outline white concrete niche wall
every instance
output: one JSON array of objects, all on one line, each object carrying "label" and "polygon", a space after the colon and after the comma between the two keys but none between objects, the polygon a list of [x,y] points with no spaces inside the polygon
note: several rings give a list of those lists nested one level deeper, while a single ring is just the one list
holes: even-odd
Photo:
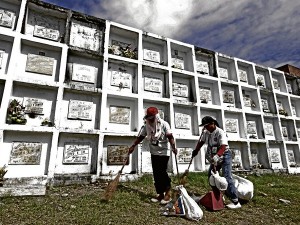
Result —
[{"label": "white concrete niche wall", "polygon": [[294,120],[290,119],[286,119],[282,118],[280,121],[281,128],[283,139],[284,140],[288,142],[296,142],[297,140],[297,135],[296,133]]},{"label": "white concrete niche wall", "polygon": [[232,169],[236,171],[241,170],[249,170],[250,168],[250,160],[248,148],[248,144],[247,142],[235,141],[228,141],[229,148],[235,153],[235,155],[233,159],[233,167]]},{"label": "white concrete niche wall", "polygon": [[266,169],[270,168],[269,160],[268,155],[266,144],[267,143],[251,142],[250,143],[250,158],[251,162],[250,166],[254,169],[260,168],[262,169]]},{"label": "white concrete niche wall", "polygon": [[13,38],[8,36],[2,35],[0,35],[0,77],[7,74],[8,67],[10,60],[13,43]]},{"label": "white concrete niche wall", "polygon": [[139,121],[136,120],[138,114],[137,99],[133,98],[112,96],[108,95],[106,108],[100,110],[104,114],[102,123],[103,131],[107,132],[128,133],[136,131],[140,128],[138,127]]},{"label": "white concrete niche wall", "polygon": [[108,77],[107,78],[108,83],[104,84],[106,89],[110,92],[117,93],[122,93],[126,94],[131,93],[137,94],[138,89],[137,86],[137,64],[129,63],[116,60],[113,60],[109,59],[107,74],[103,75]]},{"label": "white concrete niche wall", "polygon": [[[202,167],[201,162],[199,162],[197,163],[194,159],[191,161],[192,156],[192,152],[195,147],[197,143],[198,139],[195,138],[195,140],[189,140],[177,138],[176,141],[176,145],[178,152],[176,156],[177,157],[178,169],[179,173],[184,173],[188,168],[190,161],[191,163],[191,164],[189,170],[190,171],[196,171],[196,162],[198,167],[198,172],[200,167],[201,168],[203,168]],[[176,166],[175,157],[173,157],[173,171],[176,171]],[[200,170],[202,171],[204,169],[202,169]],[[199,163],[201,164],[199,165],[198,165]]]},{"label": "white concrete niche wall", "polygon": [[169,73],[167,70],[157,69],[152,68],[147,66],[143,66],[142,69],[142,75],[143,97],[152,99],[153,98],[170,98],[169,87]]},{"label": "white concrete niche wall", "polygon": [[[281,118],[286,117],[291,117],[292,115],[290,104],[288,97],[288,96],[280,94],[281,93],[277,93],[275,94],[277,103],[276,106],[277,108],[277,112]],[[284,114],[285,113],[287,114]]]},{"label": "white concrete niche wall", "polygon": [[272,92],[269,92],[264,90],[260,90],[260,106],[264,114],[264,115],[268,115],[277,116],[277,107],[275,102],[274,95]]},{"label": "white concrete niche wall", "polygon": [[286,80],[283,72],[270,70],[273,86],[273,89],[275,93],[277,92],[281,92],[286,93],[289,91],[287,91]]},{"label": "white concrete niche wall", "polygon": [[[273,90],[273,85],[272,87],[273,80],[271,84],[271,78],[268,69],[263,67],[256,66],[255,68],[256,76],[256,81],[257,86],[261,89],[268,89],[269,91]],[[261,80],[261,84],[260,82]]]},{"label": "white concrete niche wall", "polygon": [[[12,94],[10,97],[10,102],[14,99],[18,100],[25,108],[25,117],[27,121],[25,126],[32,127],[37,127],[42,126],[42,122],[46,120],[54,123],[55,112],[56,104],[57,93],[57,89],[53,87],[38,85],[29,85],[25,83],[13,82]],[[37,110],[29,111],[35,108],[34,104],[42,104]]]},{"label": "white concrete niche wall", "polygon": [[256,115],[247,113],[245,114],[247,126],[247,138],[250,139],[264,139],[263,130],[263,126],[262,119],[261,115]]},{"label": "white concrete niche wall", "polygon": [[[68,50],[70,51],[69,52],[67,60],[67,69],[65,78],[65,82],[71,85],[72,86],[77,85],[84,88],[86,86],[88,86],[96,88],[102,88],[102,79],[103,63],[103,59],[99,57],[95,56],[90,56],[90,57],[82,55],[79,55],[77,52]],[[73,73],[75,73],[76,77],[75,78]],[[80,79],[80,74],[82,77],[82,79]],[[78,71],[77,70],[82,70],[82,72]]]},{"label": "white concrete niche wall", "polygon": [[291,106],[291,112],[293,117],[295,118],[299,118],[300,116],[300,98],[298,97],[296,97],[290,96]]},{"label": "white concrete niche wall", "polygon": [[174,132],[177,136],[182,137],[187,136],[195,136],[199,135],[199,129],[198,127],[199,125],[197,113],[197,107],[194,106],[188,107],[180,105],[174,105],[174,115],[173,115],[175,127],[174,128]]},{"label": "white concrete niche wall", "polygon": [[171,41],[170,45],[171,49],[170,50],[171,56],[171,61],[169,64],[171,67],[178,71],[179,70],[183,70],[187,71],[194,72],[193,60],[192,55],[193,55],[191,46],[175,41]]},{"label": "white concrete niche wall", "polygon": [[273,141],[269,141],[269,145],[267,149],[268,153],[268,158],[270,163],[271,169],[287,169],[286,153],[285,150],[284,146],[282,142]]},{"label": "white concrete niche wall", "polygon": [[[98,144],[98,135],[92,134],[87,134],[65,133],[59,133],[59,140],[57,148],[57,153],[55,161],[55,165],[54,174],[96,174],[97,168]],[[71,156],[73,153],[74,157]]]},{"label": "white concrete niche wall", "polygon": [[288,169],[289,173],[299,173],[300,171],[299,165],[300,161],[300,154],[299,149],[299,145],[298,143],[296,144],[287,144],[286,147],[287,155],[287,159]]},{"label": "white concrete niche wall", "polygon": [[242,108],[241,101],[241,97],[239,92],[239,88],[237,85],[233,84],[229,84],[225,82],[222,82],[221,84],[221,88],[222,94],[221,92],[222,98],[222,105],[227,109],[232,109],[233,107],[233,110]]},{"label": "white concrete niche wall", "polygon": [[167,43],[165,39],[161,38],[156,38],[152,35],[148,33],[143,33],[142,38],[143,59],[146,63],[152,66],[156,67],[159,65],[164,66],[168,66],[168,58]]},{"label": "white concrete niche wall", "polygon": [[[29,80],[32,82],[58,82],[59,78],[60,65],[61,57],[61,53],[62,49],[58,47],[47,45],[42,44],[35,42],[30,41],[23,39],[21,42],[21,46],[20,53],[18,56],[18,65],[15,72],[15,75],[17,78]],[[28,55],[31,56],[31,63],[28,65],[29,61],[28,60]],[[35,57],[34,60],[32,57]]]},{"label": "white concrete niche wall", "polygon": [[26,17],[24,33],[27,35],[52,41],[60,42],[64,41],[64,37],[66,32],[66,25],[67,11],[59,10],[61,11],[48,9],[36,6],[35,4],[28,3],[28,9]]},{"label": "white concrete niche wall", "polygon": [[[219,91],[218,81],[201,78],[199,76],[198,80],[199,86],[198,85],[199,91],[199,98],[198,102],[209,105],[214,105],[221,106],[220,92]],[[207,94],[209,94],[210,92],[211,98],[210,102],[209,99],[206,104],[203,100]],[[205,94],[202,93],[204,93],[205,91]],[[204,92],[203,91],[204,89]]]},{"label": "white concrete niche wall", "polygon": [[246,138],[246,134],[245,132],[246,128],[244,124],[243,115],[242,113],[236,112],[237,113],[230,112],[226,112],[224,113],[225,121],[224,119],[225,128],[224,130],[228,136],[229,140],[233,140],[234,141],[238,140],[242,138]]},{"label": "white concrete niche wall", "polygon": [[206,76],[215,76],[214,56],[213,54],[209,52],[205,52],[197,51],[197,49],[195,49],[196,53],[195,58],[195,70],[197,74],[200,74]]},{"label": "white concrete niche wall", "polygon": [[253,87],[243,87],[242,85],[242,97],[243,101],[242,105],[243,109],[247,112],[255,112],[260,113],[261,111],[261,107],[259,103],[259,99],[257,89]]},{"label": "white concrete niche wall", "polygon": [[[223,128],[223,124],[222,113],[221,109],[214,109],[210,108],[200,107],[200,118],[201,116],[199,123],[200,126],[201,122],[201,121],[203,117],[207,116],[211,116],[216,119],[220,127]],[[202,129],[202,127],[199,128]],[[200,133],[201,135],[201,130]]]},{"label": "white concrete niche wall", "polygon": [[174,72],[172,74],[172,94],[174,102],[174,103],[191,104],[195,103],[197,100],[196,96],[195,83],[195,78],[196,77],[187,75],[183,76],[184,75]]},{"label": "white concrete niche wall", "polygon": [[277,117],[269,116],[264,116],[263,118],[264,122],[263,126],[264,128],[264,132],[266,140],[282,140],[281,135],[282,135],[281,132],[279,125],[279,121]]},{"label": "white concrete niche wall", "polygon": [[[132,144],[134,140],[134,138],[130,136],[105,135],[104,138],[102,152],[101,149],[98,153],[102,155],[102,164],[101,175],[114,175],[119,172],[123,164],[129,148]],[[138,160],[140,160],[140,144],[135,150],[132,154],[129,155],[129,162],[124,167],[122,173],[136,173],[139,171],[138,164]],[[108,162],[108,156],[112,157],[111,158],[110,162]]]},{"label": "white concrete niche wall", "polygon": [[4,89],[5,87],[5,81],[4,80],[0,80],[0,107],[2,103]]},{"label": "white concrete niche wall", "polygon": [[238,81],[237,74],[235,67],[234,61],[232,58],[224,56],[221,56],[219,53],[218,58],[218,68],[219,66],[218,72],[219,76],[218,77],[225,80],[228,80],[236,82]]},{"label": "white concrete niche wall", "polygon": [[0,2],[0,6],[1,10],[4,10],[9,12],[12,13],[10,17],[6,18],[8,19],[8,22],[6,23],[2,22],[2,20],[1,18],[0,26],[2,30],[2,27],[5,31],[5,29],[14,30],[16,29],[17,22],[19,17],[21,3],[17,0],[3,0]]},{"label": "white concrete niche wall", "polygon": [[[4,131],[3,135],[3,139],[1,155],[0,160],[0,165],[6,164],[8,167],[8,171],[5,177],[8,178],[33,177],[41,177],[47,175],[48,171],[49,162],[50,154],[52,139],[52,133],[35,132],[31,132],[27,131],[26,132],[16,131]],[[39,159],[33,164],[27,164],[27,162],[24,162],[24,157],[30,157],[32,154],[24,149],[23,151],[21,146],[18,149],[18,143],[35,143],[39,145],[37,153],[40,153],[35,155]],[[17,164],[16,161],[12,162],[11,153],[14,144],[15,150],[19,157],[14,157],[14,159],[19,161]]]},{"label": "white concrete niche wall", "polygon": [[[60,122],[59,127],[65,130],[74,131],[76,130],[81,131],[95,132],[96,129],[99,129],[101,99],[101,95],[95,95],[79,93],[75,91],[65,89],[64,91],[63,98],[59,107],[61,107],[60,116]],[[77,101],[78,105],[77,107],[75,106]],[[75,115],[76,113],[77,110],[77,116]]]},{"label": "white concrete niche wall", "polygon": [[238,76],[239,80],[241,83],[241,85],[247,85],[256,86],[256,81],[252,64],[242,61],[237,61]]}]

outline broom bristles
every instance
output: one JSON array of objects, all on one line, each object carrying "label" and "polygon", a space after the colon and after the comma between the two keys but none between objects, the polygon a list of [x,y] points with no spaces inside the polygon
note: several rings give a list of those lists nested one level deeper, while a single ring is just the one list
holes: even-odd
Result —
[{"label": "broom bristles", "polygon": [[119,181],[121,173],[119,172],[117,176],[110,182],[106,188],[105,192],[103,194],[102,199],[106,201],[112,200],[110,199],[114,196],[113,195],[117,188]]}]

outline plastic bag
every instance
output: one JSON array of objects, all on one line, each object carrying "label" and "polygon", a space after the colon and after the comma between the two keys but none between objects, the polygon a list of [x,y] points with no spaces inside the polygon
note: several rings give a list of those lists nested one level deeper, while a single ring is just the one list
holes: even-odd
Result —
[{"label": "plastic bag", "polygon": [[252,199],[254,194],[254,186],[252,182],[246,179],[234,174],[232,174],[232,175],[236,189],[237,189],[238,197],[240,199],[248,201]]}]

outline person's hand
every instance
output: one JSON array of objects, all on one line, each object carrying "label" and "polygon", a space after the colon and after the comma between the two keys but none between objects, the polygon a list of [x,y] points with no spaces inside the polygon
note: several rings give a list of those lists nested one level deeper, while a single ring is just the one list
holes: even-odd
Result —
[{"label": "person's hand", "polygon": [[135,147],[135,145],[133,145],[129,147],[128,154],[130,154],[134,151]]},{"label": "person's hand", "polygon": [[193,158],[198,154],[199,150],[196,150],[196,149],[192,151],[192,158]]},{"label": "person's hand", "polygon": [[172,150],[175,155],[177,155],[178,151],[177,148],[173,148]]},{"label": "person's hand", "polygon": [[212,160],[214,165],[218,165],[217,164],[220,158],[217,154],[213,156]]}]

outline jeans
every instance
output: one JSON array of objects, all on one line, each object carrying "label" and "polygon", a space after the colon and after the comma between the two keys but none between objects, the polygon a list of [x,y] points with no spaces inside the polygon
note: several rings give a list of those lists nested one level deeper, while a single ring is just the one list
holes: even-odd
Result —
[{"label": "jeans", "polygon": [[154,180],[154,184],[157,194],[162,194],[167,190],[171,188],[171,180],[169,176],[168,177],[167,169],[169,158],[169,156],[165,156],[153,155],[151,153],[151,159],[153,174]]},{"label": "jeans", "polygon": [[[216,170],[220,172],[221,167],[222,169],[222,175],[226,178],[228,185],[226,192],[225,190],[225,195],[231,199],[231,201],[236,202],[238,201],[238,197],[236,188],[234,185],[233,179],[232,176],[232,154],[230,150],[228,150],[224,152],[223,156],[223,160],[222,164],[217,166],[216,169]],[[208,173],[208,177],[210,177],[212,168],[213,168],[213,165],[210,165]]]}]

